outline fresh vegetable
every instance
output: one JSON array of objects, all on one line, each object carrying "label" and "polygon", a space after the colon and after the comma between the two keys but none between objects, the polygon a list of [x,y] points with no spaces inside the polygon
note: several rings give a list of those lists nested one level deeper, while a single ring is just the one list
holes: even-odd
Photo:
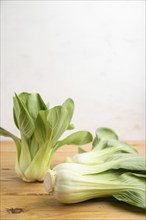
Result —
[{"label": "fresh vegetable", "polygon": [[[80,147],[79,149],[79,153],[81,151],[82,153],[75,155],[72,157],[70,157],[66,158],[66,162],[73,162],[82,164],[93,165],[98,164],[102,164],[105,162],[114,161],[114,160],[119,158],[122,162],[124,158],[128,161],[129,160],[125,158],[128,156],[128,158],[129,156],[131,161],[133,159],[130,157],[137,157],[137,153],[136,149],[135,149],[126,143],[123,142],[119,140],[117,134],[112,130],[108,128],[98,128],[96,131],[96,136],[93,142],[92,150],[87,152],[83,151]],[[121,162],[119,163],[118,161],[118,164],[121,164]],[[140,161],[140,157],[138,160]]]},{"label": "fresh vegetable", "polygon": [[19,176],[25,181],[30,182],[38,181],[42,181],[46,172],[50,167],[51,161],[54,154],[57,149],[66,144],[69,145],[80,145],[88,143],[92,141],[92,135],[87,131],[82,131],[76,132],[70,135],[62,140],[58,140],[65,131],[74,127],[71,123],[72,118],[74,110],[74,103],[72,99],[68,99],[61,105],[50,108],[46,105],[41,97],[38,93],[34,94],[24,92],[19,94],[20,95],[15,94],[13,101],[14,104],[13,111],[15,125],[16,125],[20,132],[20,139],[8,131],[0,127],[0,135],[12,138],[16,145],[16,171]]},{"label": "fresh vegetable", "polygon": [[[80,164],[75,164],[63,163],[65,164],[60,164],[52,170],[48,171],[45,176],[44,183],[47,192],[52,193],[57,200],[63,203],[76,203],[80,202],[94,198],[112,196],[119,200],[141,208],[146,208],[146,203],[145,198],[146,190],[145,183],[146,175],[130,172],[124,172],[112,171],[112,170],[101,173],[96,173],[96,170],[92,171],[90,175],[87,165],[82,165],[82,169],[80,171]],[[84,170],[84,172],[81,171]]]},{"label": "fresh vegetable", "polygon": [[61,202],[66,203],[75,203],[87,200],[93,198],[112,196],[119,200],[146,209],[146,202],[145,198],[146,190],[146,158],[139,154],[134,148],[127,144],[120,141],[116,133],[112,130],[108,128],[98,128],[96,131],[96,136],[93,142],[92,148],[89,152],[85,152],[82,148],[79,149],[80,153],[66,159],[66,163],[59,164],[51,170],[46,173],[44,181],[45,187],[48,192],[53,192],[55,198]]}]

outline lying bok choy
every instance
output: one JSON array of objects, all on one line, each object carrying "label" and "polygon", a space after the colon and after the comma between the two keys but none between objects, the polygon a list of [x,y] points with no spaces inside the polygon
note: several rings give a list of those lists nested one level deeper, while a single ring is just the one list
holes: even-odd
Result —
[{"label": "lying bok choy", "polygon": [[[46,190],[50,193],[52,192],[57,200],[63,203],[76,203],[95,198],[111,196],[115,197],[118,200],[123,201],[132,205],[146,209],[146,202],[145,198],[146,190],[145,183],[146,175],[142,174],[135,173],[129,172],[121,172],[109,170],[101,173],[97,173],[93,166],[84,165],[71,163],[63,163],[65,164],[60,164],[56,166],[53,170],[48,171],[45,176],[44,183]],[[89,172],[90,168],[92,171],[91,173]]]},{"label": "lying bok choy", "polygon": [[80,153],[72,157],[66,159],[67,164],[66,162],[56,166],[53,170],[49,170],[45,176],[44,184],[47,191],[54,193],[56,199],[64,203],[75,203],[87,200],[93,198],[112,196],[117,199],[142,208],[146,208],[146,201],[145,197],[146,189],[146,160],[143,156],[139,155],[135,149],[127,144],[122,142],[118,140],[118,137],[115,132],[108,128],[98,128],[96,131],[96,137],[94,140],[92,150],[88,152],[84,152],[83,149],[80,149]]},{"label": "lying bok choy", "polygon": [[72,99],[67,99],[62,105],[53,107],[49,109],[42,99],[39,94],[32,94],[24,92],[18,95],[16,93],[13,100],[14,104],[13,112],[15,125],[16,125],[20,132],[20,139],[8,131],[0,127],[0,135],[13,138],[16,145],[16,171],[19,176],[25,181],[29,182],[38,181],[42,181],[46,172],[50,167],[51,160],[53,155],[57,149],[63,145],[67,144],[80,145],[88,143],[92,141],[92,135],[86,131],[82,131],[76,132],[70,135],[62,140],[58,140],[66,130],[74,128],[71,122],[74,110],[74,103]]},{"label": "lying bok choy", "polygon": [[[131,146],[119,140],[117,134],[112,130],[108,128],[98,128],[96,131],[96,136],[93,142],[92,150],[91,151],[85,152],[83,149],[79,148],[79,154],[75,155],[72,157],[70,157],[66,158],[66,162],[73,162],[77,163],[90,165],[101,164],[105,162],[106,161],[114,160],[114,157],[119,158],[126,157],[126,154],[133,154],[133,156],[138,154],[136,150]],[[119,162],[119,166],[121,163],[122,162]],[[140,157],[138,160],[140,161]]]}]

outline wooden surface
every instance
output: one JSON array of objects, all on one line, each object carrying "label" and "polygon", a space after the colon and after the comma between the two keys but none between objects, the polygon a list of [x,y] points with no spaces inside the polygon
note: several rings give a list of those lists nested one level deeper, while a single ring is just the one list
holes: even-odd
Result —
[{"label": "wooden surface", "polygon": [[[15,147],[14,143],[10,142],[1,142],[1,211],[0,215],[2,220],[11,219],[15,220],[20,219],[29,220],[34,219],[38,220],[42,219],[63,220],[116,220],[114,219],[123,220],[146,220],[145,211],[125,203],[119,202],[113,199],[95,199],[88,201],[76,204],[70,205],[65,205],[60,203],[53,198],[53,196],[47,194],[44,188],[43,183],[25,183],[16,175],[15,170]],[[74,146],[65,146],[61,149],[59,149],[54,158],[52,166],[63,161],[66,156],[72,155],[77,152],[77,148]],[[137,148],[140,154],[145,154],[145,146],[144,142],[130,142],[136,148]],[[90,146],[85,146],[84,149],[90,149]]]}]

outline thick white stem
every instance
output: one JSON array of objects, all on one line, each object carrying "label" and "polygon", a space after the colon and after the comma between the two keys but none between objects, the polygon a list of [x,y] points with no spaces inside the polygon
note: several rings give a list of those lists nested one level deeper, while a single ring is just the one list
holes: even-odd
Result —
[{"label": "thick white stem", "polygon": [[44,180],[44,184],[45,188],[48,193],[52,193],[54,191],[55,179],[56,179],[55,172],[52,170],[48,170],[46,174],[45,175]]}]

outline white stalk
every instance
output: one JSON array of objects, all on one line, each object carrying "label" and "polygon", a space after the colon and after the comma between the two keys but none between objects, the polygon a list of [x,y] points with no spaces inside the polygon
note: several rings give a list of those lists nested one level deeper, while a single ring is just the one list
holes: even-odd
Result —
[{"label": "white stalk", "polygon": [[54,191],[55,182],[56,178],[55,172],[52,170],[48,170],[45,176],[44,180],[44,184],[45,188],[48,193],[53,193]]}]

